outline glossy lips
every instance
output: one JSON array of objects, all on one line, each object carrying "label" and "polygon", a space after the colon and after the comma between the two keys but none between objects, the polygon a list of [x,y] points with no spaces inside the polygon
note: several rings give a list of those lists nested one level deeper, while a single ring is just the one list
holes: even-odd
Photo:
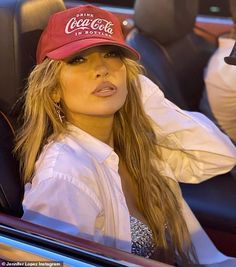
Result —
[{"label": "glossy lips", "polygon": [[94,95],[101,97],[105,97],[114,95],[117,91],[117,87],[113,84],[112,83],[107,81],[108,82],[104,82],[100,84],[99,84],[93,92]]}]

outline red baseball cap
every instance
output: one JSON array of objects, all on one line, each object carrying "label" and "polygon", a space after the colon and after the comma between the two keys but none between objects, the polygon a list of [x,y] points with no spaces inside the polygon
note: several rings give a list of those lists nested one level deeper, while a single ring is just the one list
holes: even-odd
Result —
[{"label": "red baseball cap", "polygon": [[78,7],[67,9],[65,11],[57,12],[50,17],[47,25],[40,38],[37,49],[37,63],[41,64],[46,57],[56,60],[62,60],[74,54],[89,48],[102,45],[112,45],[120,47],[127,57],[137,60],[140,58],[139,53],[134,49],[126,44],[124,38],[121,28],[121,25],[119,20],[114,14],[92,5],[82,5]]}]

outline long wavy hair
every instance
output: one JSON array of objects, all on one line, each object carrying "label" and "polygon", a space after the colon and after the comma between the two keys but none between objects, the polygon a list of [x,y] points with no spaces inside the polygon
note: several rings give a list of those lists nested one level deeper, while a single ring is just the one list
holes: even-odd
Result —
[{"label": "long wavy hair", "polygon": [[[172,255],[177,255],[181,262],[186,264],[197,261],[195,251],[190,238],[186,223],[183,216],[181,203],[182,197],[178,183],[167,177],[160,174],[157,167],[158,161],[161,161],[161,154],[158,148],[157,141],[158,137],[153,130],[151,118],[147,116],[144,110],[141,99],[141,87],[139,83],[138,75],[143,72],[141,66],[133,60],[122,57],[127,70],[127,84],[128,94],[124,106],[115,114],[113,127],[114,149],[119,156],[123,159],[132,178],[132,182],[137,190],[137,196],[138,208],[145,218],[153,232],[155,242],[159,248],[165,251],[171,251]],[[18,134],[15,151],[20,159],[24,182],[30,182],[33,176],[35,163],[42,150],[43,146],[50,140],[55,140],[61,133],[66,132],[66,124],[59,121],[52,95],[55,90],[61,87],[58,79],[63,62],[46,59],[42,63],[36,66],[29,76],[27,89],[25,95],[24,118],[24,122]]]}]

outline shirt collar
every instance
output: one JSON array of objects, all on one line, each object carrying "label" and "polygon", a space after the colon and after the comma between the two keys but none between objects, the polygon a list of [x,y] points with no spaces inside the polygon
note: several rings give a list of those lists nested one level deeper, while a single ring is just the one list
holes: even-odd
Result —
[{"label": "shirt collar", "polygon": [[95,158],[100,163],[104,162],[113,152],[113,148],[101,141],[74,125],[68,123],[67,129],[68,129],[70,134],[79,145]]}]

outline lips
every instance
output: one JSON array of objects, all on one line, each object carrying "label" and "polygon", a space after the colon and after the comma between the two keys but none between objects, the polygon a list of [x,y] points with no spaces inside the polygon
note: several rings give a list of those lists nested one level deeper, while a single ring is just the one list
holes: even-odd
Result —
[{"label": "lips", "polygon": [[113,84],[111,82],[105,81],[107,82],[103,82],[98,85],[92,93],[93,94],[100,97],[105,97],[114,95],[117,91],[117,87]]}]

